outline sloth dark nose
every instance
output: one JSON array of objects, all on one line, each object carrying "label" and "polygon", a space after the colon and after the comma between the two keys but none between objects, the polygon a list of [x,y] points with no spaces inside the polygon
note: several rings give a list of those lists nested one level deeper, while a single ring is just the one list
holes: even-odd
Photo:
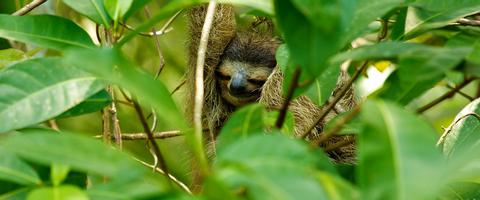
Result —
[{"label": "sloth dark nose", "polygon": [[244,75],[240,73],[238,73],[232,77],[230,82],[229,89],[231,94],[235,95],[244,94],[246,91],[246,80]]},{"label": "sloth dark nose", "polygon": [[240,85],[236,84],[231,84],[230,87],[230,93],[234,95],[238,95],[243,94],[246,92],[246,88],[245,85],[241,84]]}]

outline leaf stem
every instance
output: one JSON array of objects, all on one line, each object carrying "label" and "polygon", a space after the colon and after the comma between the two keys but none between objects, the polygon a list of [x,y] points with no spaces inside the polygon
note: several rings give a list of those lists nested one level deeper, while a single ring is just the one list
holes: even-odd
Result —
[{"label": "leaf stem", "polygon": [[47,1],[48,0],[33,0],[32,2],[26,5],[12,14],[14,16],[22,16],[28,13],[34,9]]}]

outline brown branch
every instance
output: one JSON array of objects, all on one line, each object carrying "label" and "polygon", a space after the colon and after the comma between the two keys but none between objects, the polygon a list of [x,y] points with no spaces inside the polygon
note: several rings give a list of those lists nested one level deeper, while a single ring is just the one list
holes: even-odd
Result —
[{"label": "brown branch", "polygon": [[474,80],[476,79],[474,78],[466,78],[464,81],[448,92],[427,104],[417,109],[416,112],[419,113],[419,114],[424,112],[435,106],[445,100],[453,97],[455,94]]},{"label": "brown branch", "polygon": [[326,152],[331,152],[337,150],[339,148],[343,147],[352,143],[355,141],[352,137],[346,137],[345,140],[340,141],[336,143],[334,143],[325,147],[324,150]]},{"label": "brown branch", "polygon": [[[476,100],[475,99],[475,98],[465,93],[460,90],[456,91],[456,92],[470,101]],[[447,88],[454,90],[456,88],[450,85],[446,85]]]},{"label": "brown branch", "polygon": [[167,174],[169,174],[167,166],[164,158],[158,145],[155,140],[154,136],[149,127],[140,105],[139,106],[138,101],[134,100],[133,102],[136,112],[144,130],[146,132],[147,138],[152,147],[153,152],[158,160],[158,164],[159,164],[161,170],[165,172]]},{"label": "brown branch", "polygon": [[352,119],[358,115],[361,110],[361,104],[355,106],[351,111],[342,118],[337,120],[332,128],[325,132],[321,134],[319,138],[315,140],[311,143],[313,147],[317,147],[321,144],[326,141],[330,138],[335,135],[342,129],[344,125],[351,121]]},{"label": "brown branch", "polygon": [[277,129],[281,129],[284,123],[288,109],[288,107],[293,97],[295,89],[298,87],[298,82],[300,77],[301,71],[302,70],[298,67],[297,67],[294,72],[290,86],[289,86],[287,95],[285,101],[280,110],[279,115],[276,121],[275,126]]},{"label": "brown branch", "polygon": [[28,13],[34,9],[47,1],[48,0],[33,0],[32,2],[26,5],[12,14],[14,16],[22,16]]},{"label": "brown branch", "polygon": [[480,26],[480,21],[478,20],[469,19],[465,18],[462,18],[458,20],[455,22],[459,25],[468,26]]},{"label": "brown branch", "polygon": [[[183,136],[178,130],[174,130],[176,131],[155,132],[153,133],[153,137],[156,139],[165,139],[174,137]],[[148,138],[147,134],[143,133],[122,133],[121,137],[123,141],[124,140],[147,140]],[[96,135],[95,138],[101,138],[104,136],[102,135]]]},{"label": "brown branch", "polygon": [[360,68],[357,69],[354,74],[346,84],[340,90],[334,97],[332,101],[327,102],[326,108],[322,110],[322,111],[313,124],[310,125],[306,132],[302,133],[299,137],[303,139],[305,139],[312,131],[316,126],[319,123],[324,119],[335,106],[345,95],[351,87],[352,87],[353,83],[368,66],[368,61],[365,61]]}]

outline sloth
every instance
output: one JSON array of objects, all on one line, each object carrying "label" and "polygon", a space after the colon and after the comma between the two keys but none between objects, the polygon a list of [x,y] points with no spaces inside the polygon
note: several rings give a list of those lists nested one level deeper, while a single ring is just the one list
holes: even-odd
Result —
[{"label": "sloth", "polygon": [[[213,143],[223,124],[234,111],[240,107],[255,102],[261,102],[267,109],[272,110],[280,108],[285,101],[282,95],[283,75],[275,59],[275,51],[282,42],[273,34],[273,30],[264,31],[253,28],[247,30],[237,31],[234,9],[231,5],[218,4],[209,38],[205,61],[204,76],[205,100],[202,115],[202,121],[208,150],[212,146],[207,143]],[[195,67],[199,42],[207,7],[203,5],[188,10],[189,44],[189,66],[187,70],[187,85],[190,92],[187,101],[187,114],[192,121],[193,106],[195,85]],[[301,96],[290,102],[289,111],[293,113],[295,124],[295,134],[298,135],[306,131],[313,124],[323,108],[316,105],[306,96]],[[355,162],[355,144],[351,144],[328,153],[333,162],[351,164]],[[353,89],[350,89],[334,110],[340,112],[350,110],[355,104]],[[312,140],[319,136],[326,122],[339,113],[332,112],[325,119],[317,124],[307,140]],[[324,146],[344,140],[352,140],[351,136],[335,136],[319,146]],[[349,78],[347,73],[342,71],[338,79],[337,87],[333,92],[334,94]]]}]

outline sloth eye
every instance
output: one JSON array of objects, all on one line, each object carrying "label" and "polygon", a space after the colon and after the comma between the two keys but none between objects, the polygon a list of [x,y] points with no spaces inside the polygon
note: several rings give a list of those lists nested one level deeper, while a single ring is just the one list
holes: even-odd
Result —
[{"label": "sloth eye", "polygon": [[252,79],[248,79],[248,83],[249,82],[256,85],[263,85],[265,82],[265,80]]}]

